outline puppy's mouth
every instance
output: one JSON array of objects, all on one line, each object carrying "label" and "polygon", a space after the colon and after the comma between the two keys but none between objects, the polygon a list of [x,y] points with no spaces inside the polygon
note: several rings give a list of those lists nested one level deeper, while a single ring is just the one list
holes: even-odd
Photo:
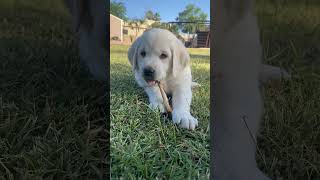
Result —
[{"label": "puppy's mouth", "polygon": [[155,86],[156,85],[158,81],[156,80],[146,80],[147,84],[150,86]]}]

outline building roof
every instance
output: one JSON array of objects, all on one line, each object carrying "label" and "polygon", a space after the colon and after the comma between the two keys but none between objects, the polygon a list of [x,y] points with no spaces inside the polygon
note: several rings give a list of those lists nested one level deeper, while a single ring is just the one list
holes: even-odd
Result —
[{"label": "building roof", "polygon": [[110,17],[111,16],[121,21],[124,21],[122,19],[110,13]]}]

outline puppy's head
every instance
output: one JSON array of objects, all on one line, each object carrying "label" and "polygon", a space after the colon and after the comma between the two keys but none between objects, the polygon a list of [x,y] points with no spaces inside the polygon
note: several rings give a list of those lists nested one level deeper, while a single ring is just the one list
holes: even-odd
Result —
[{"label": "puppy's head", "polygon": [[132,66],[133,70],[141,76],[145,82],[145,84],[151,86],[157,84],[154,82],[178,76],[181,71],[186,67],[190,59],[187,51],[181,41],[177,39],[175,35],[168,31],[163,29],[155,28],[147,31],[134,42],[130,48],[128,53],[128,57],[129,61]]}]

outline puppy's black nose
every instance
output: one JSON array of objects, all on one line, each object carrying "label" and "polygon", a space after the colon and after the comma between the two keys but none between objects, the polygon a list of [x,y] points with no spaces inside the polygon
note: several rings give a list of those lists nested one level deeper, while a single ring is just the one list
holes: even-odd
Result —
[{"label": "puppy's black nose", "polygon": [[145,77],[146,78],[150,80],[151,80],[154,78],[155,70],[153,68],[147,67],[149,68],[144,68],[143,72]]}]

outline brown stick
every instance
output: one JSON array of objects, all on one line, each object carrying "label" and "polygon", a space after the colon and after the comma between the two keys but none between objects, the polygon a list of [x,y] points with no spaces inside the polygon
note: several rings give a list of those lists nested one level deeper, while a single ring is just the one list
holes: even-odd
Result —
[{"label": "brown stick", "polygon": [[172,109],[170,105],[166,94],[160,81],[157,81],[158,86],[160,90],[163,100],[164,105],[167,111],[168,112],[172,112]]}]

